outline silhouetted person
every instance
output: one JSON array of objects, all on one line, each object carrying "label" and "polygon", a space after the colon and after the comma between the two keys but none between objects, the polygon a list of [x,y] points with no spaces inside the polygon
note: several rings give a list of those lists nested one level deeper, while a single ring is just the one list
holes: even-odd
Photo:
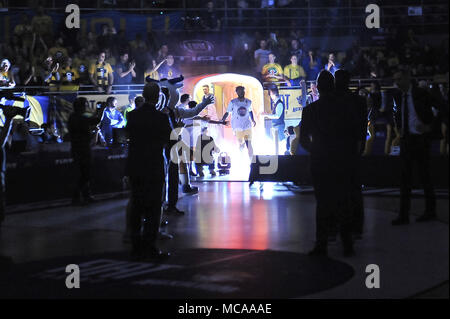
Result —
[{"label": "silhouetted person", "polygon": [[132,256],[139,259],[149,257],[168,257],[155,246],[161,220],[161,213],[165,172],[164,167],[163,148],[168,144],[171,130],[168,117],[156,109],[160,93],[160,89],[157,83],[150,83],[145,86],[143,94],[146,101],[144,105],[128,114],[127,130],[129,135],[129,151],[127,163],[127,174],[130,178],[132,206],[130,220],[130,228],[132,244]]},{"label": "silhouetted person", "polygon": [[5,108],[3,111],[5,118],[5,122],[3,126],[4,127],[0,127],[0,227],[5,219],[6,197],[5,199],[6,185],[6,155],[5,146],[8,138],[11,131],[13,119],[16,114],[13,112],[11,107],[8,112]]},{"label": "silhouetted person", "polygon": [[351,197],[351,208],[353,212],[353,232],[356,238],[360,238],[363,232],[364,216],[364,209],[362,191],[362,185],[360,177],[360,166],[361,156],[364,150],[368,124],[367,120],[368,116],[367,104],[366,99],[356,94],[351,93],[349,89],[350,79],[350,73],[345,70],[337,70],[335,73],[335,85],[337,98],[342,100],[342,103],[351,107],[359,124],[360,135],[354,140],[355,146],[354,151],[348,158],[350,162],[351,174],[351,187],[350,191]]},{"label": "silhouetted person", "polygon": [[334,77],[330,72],[323,70],[319,75],[317,82],[320,95],[320,99],[304,108],[300,131],[300,144],[310,153],[311,161],[311,171],[317,204],[316,211],[316,241],[315,248],[310,252],[310,256],[326,255],[331,218],[336,214],[344,247],[344,256],[353,256],[352,222],[353,218],[352,212],[349,207],[352,171],[349,156],[355,152],[355,141],[358,137],[359,129],[356,116],[352,106],[344,103],[343,99],[337,99],[334,93]]},{"label": "silhouetted person", "polygon": [[275,155],[279,155],[279,143],[283,141],[285,138],[284,132],[285,128],[285,106],[284,102],[281,97],[277,86],[271,86],[268,91],[269,91],[269,95],[274,105],[273,109],[272,114],[268,114],[264,113],[263,114],[267,119],[271,119],[272,123],[271,131],[275,146]]},{"label": "silhouetted person", "polygon": [[68,123],[68,128],[71,140],[71,150],[74,163],[79,171],[79,179],[73,194],[72,203],[76,205],[92,202],[95,200],[91,195],[90,183],[91,175],[91,143],[95,126],[101,121],[99,117],[90,115],[86,113],[88,106],[88,99],[81,97],[76,99],[73,105],[74,109],[74,113],[71,114]]},{"label": "silhouetted person", "polygon": [[394,74],[394,80],[398,88],[393,94],[394,104],[394,114],[395,126],[399,130],[401,138],[400,145],[400,156],[402,165],[401,182],[401,200],[399,217],[392,222],[393,225],[401,225],[409,223],[409,216],[411,203],[412,173],[412,166],[415,161],[418,165],[420,178],[425,193],[426,205],[424,214],[417,219],[418,222],[422,222],[432,220],[436,218],[436,201],[435,194],[431,179],[430,168],[431,139],[432,125],[434,118],[432,107],[441,108],[438,104],[426,90],[419,88],[412,84],[410,74],[408,70],[403,70]]},{"label": "silhouetted person", "polygon": [[[189,195],[198,194],[198,188],[190,185],[190,181],[189,177],[187,164],[183,158],[182,152],[175,152],[174,149],[175,145],[178,144],[179,140],[172,139],[165,151],[167,161],[169,161],[168,166],[168,199],[167,206],[165,210],[166,213],[184,214],[184,212],[179,210],[176,206],[178,201],[178,193],[179,183],[181,180],[182,188],[182,192]],[[205,96],[202,102],[191,109],[177,108],[178,107],[172,108],[169,101],[173,99],[177,100],[176,105],[180,96],[176,96],[174,92],[164,87],[163,88],[163,92],[166,96],[166,100],[169,102],[164,111],[168,114],[173,131],[178,129],[179,133],[184,126],[183,119],[192,118],[199,114],[209,105],[215,103],[214,95]]]}]

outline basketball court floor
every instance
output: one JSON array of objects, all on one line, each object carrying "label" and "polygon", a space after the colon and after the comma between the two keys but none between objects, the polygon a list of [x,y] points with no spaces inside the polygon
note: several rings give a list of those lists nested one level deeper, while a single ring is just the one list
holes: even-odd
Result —
[{"label": "basketball court floor", "polygon": [[[72,207],[68,201],[60,201],[38,205],[22,205],[9,207],[6,221],[0,233],[0,297],[51,298],[255,298],[400,298],[434,296],[448,298],[449,256],[448,190],[438,191],[439,220],[422,224],[413,222],[409,225],[396,228],[391,226],[391,220],[395,218],[399,199],[398,189],[365,189],[365,232],[363,238],[356,242],[356,257],[344,258],[339,240],[330,244],[328,258],[306,256],[314,244],[315,222],[315,201],[311,187],[298,188],[290,184],[256,183],[251,187],[245,182],[204,182],[193,183],[201,189],[198,195],[181,197],[178,207],[187,213],[182,216],[163,216],[169,222],[164,231],[173,235],[173,239],[160,239],[161,248],[172,253],[170,258],[160,263],[130,261],[129,255],[130,245],[123,242],[127,199],[125,194],[102,195],[98,203],[83,207]],[[66,266],[72,264],[80,266],[81,288],[70,290],[66,287]],[[379,269],[380,288],[369,289],[366,284],[368,265],[376,265]],[[422,213],[424,206],[421,191],[416,191],[413,201],[413,216]]]}]

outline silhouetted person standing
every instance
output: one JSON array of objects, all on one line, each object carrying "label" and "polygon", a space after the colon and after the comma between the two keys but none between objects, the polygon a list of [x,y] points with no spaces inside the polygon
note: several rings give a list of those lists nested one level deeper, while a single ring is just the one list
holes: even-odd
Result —
[{"label": "silhouetted person standing", "polygon": [[301,125],[300,143],[311,155],[311,171],[317,204],[316,211],[316,241],[315,248],[310,252],[310,256],[327,255],[327,249],[331,218],[334,214],[337,218],[344,247],[344,255],[349,256],[353,255],[352,223],[353,217],[349,204],[351,197],[350,191],[351,187],[351,164],[348,157],[355,152],[355,141],[358,137],[359,131],[356,115],[351,105],[345,104],[342,99],[336,99],[334,92],[334,77],[330,72],[323,70],[319,75],[317,81],[320,99],[304,108]]},{"label": "silhouetted person standing", "polygon": [[336,94],[338,99],[342,100],[342,103],[351,107],[355,113],[356,118],[359,123],[360,136],[356,136],[354,152],[348,156],[351,170],[351,187],[350,191],[351,195],[351,207],[353,214],[353,232],[356,238],[361,238],[363,232],[364,216],[364,209],[362,191],[362,185],[360,177],[360,166],[361,156],[364,151],[368,124],[367,120],[368,116],[367,105],[366,99],[358,95],[358,93],[354,94],[350,92],[349,87],[351,77],[348,71],[340,69],[335,72],[335,80]]},{"label": "silhouetted person standing", "polygon": [[403,70],[394,74],[394,80],[398,88],[393,94],[394,104],[394,114],[395,126],[399,130],[401,138],[400,147],[400,156],[402,165],[401,182],[401,200],[399,217],[392,222],[393,225],[401,225],[409,223],[409,217],[411,202],[412,176],[412,165],[416,162],[418,165],[421,182],[424,188],[426,202],[426,206],[424,214],[416,220],[422,222],[432,220],[436,218],[436,201],[435,194],[431,179],[430,166],[431,141],[432,125],[434,118],[432,107],[441,108],[438,104],[427,91],[414,86],[411,81],[411,77],[408,70]]},{"label": "silhouetted person standing", "polygon": [[132,256],[139,259],[149,257],[164,257],[169,255],[162,252],[155,246],[161,220],[161,213],[165,172],[164,165],[163,149],[169,142],[171,130],[168,117],[156,109],[160,93],[160,89],[157,83],[150,83],[145,86],[143,94],[146,101],[144,105],[128,114],[127,130],[129,135],[129,151],[127,163],[127,172],[130,179],[132,206],[130,220],[130,230],[133,249]]},{"label": "silhouetted person standing", "polygon": [[5,122],[3,126],[4,127],[0,127],[0,227],[5,219],[6,200],[5,196],[6,188],[6,155],[5,146],[12,127],[13,118],[16,114],[13,112],[9,112],[5,110],[2,112],[5,116]]},{"label": "silhouetted person standing", "polygon": [[76,205],[95,201],[91,195],[90,183],[91,175],[91,162],[92,158],[91,153],[91,141],[93,137],[93,132],[96,125],[100,122],[100,118],[96,116],[92,116],[86,113],[88,102],[86,98],[81,97],[76,99],[73,105],[75,111],[71,115],[68,122],[68,128],[71,139],[71,148],[72,156],[79,172],[79,177],[78,182],[73,194],[72,203]]}]

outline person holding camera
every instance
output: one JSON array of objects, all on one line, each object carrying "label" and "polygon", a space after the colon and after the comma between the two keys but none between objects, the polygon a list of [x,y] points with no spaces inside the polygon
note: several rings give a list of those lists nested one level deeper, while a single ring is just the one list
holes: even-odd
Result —
[{"label": "person holding camera", "polygon": [[123,116],[121,112],[117,110],[118,100],[114,97],[108,97],[106,104],[106,108],[105,108],[102,116],[100,125],[101,133],[103,137],[105,142],[109,145],[113,143],[113,129],[119,128],[123,128],[126,124]]},{"label": "person holding camera", "polygon": [[91,147],[94,128],[100,121],[98,114],[102,114],[103,109],[98,109],[95,117],[86,112],[89,105],[87,99],[83,97],[78,97],[73,104],[74,111],[70,116],[68,123],[68,130],[70,135],[72,156],[75,164],[80,173],[78,182],[73,195],[72,203],[76,205],[93,202],[95,200],[91,195],[90,187],[91,167]]},{"label": "person holding camera", "polygon": [[14,81],[14,76],[10,69],[11,67],[11,62],[7,59],[3,59],[0,64],[0,87],[13,88],[16,86],[15,79]]}]

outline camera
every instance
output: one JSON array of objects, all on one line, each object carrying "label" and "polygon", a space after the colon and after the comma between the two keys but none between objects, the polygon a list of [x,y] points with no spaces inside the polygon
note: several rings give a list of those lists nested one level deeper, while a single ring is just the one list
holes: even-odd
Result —
[{"label": "camera", "polygon": [[2,110],[6,118],[15,118],[13,117],[19,116],[23,117],[25,121],[28,121],[30,117],[31,110],[31,106],[25,108],[10,106],[1,105],[0,103],[0,110]]},{"label": "camera", "polygon": [[97,110],[104,109],[107,107],[107,103],[105,102],[98,102],[96,105]]}]

